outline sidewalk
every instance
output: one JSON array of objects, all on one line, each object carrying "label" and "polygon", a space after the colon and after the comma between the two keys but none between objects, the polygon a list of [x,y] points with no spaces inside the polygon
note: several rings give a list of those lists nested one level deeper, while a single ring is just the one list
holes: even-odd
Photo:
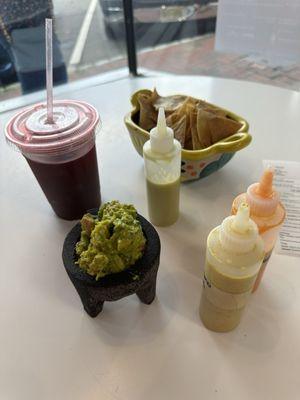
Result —
[{"label": "sidewalk", "polygon": [[139,55],[139,66],[150,69],[179,74],[206,75],[218,77],[239,79],[263,83],[282,87],[295,90],[300,90],[300,64],[293,65],[288,68],[272,68],[263,63],[258,63],[246,55],[239,55],[218,53],[214,51],[214,46],[215,34],[210,34],[204,36],[176,43],[149,51],[143,52]]},{"label": "sidewalk", "polygon": [[[300,90],[300,63],[293,65],[288,68],[272,68],[263,63],[256,62],[247,55],[239,55],[218,53],[214,51],[214,44],[215,34],[210,34],[199,37],[168,44],[149,49],[143,50],[138,54],[138,66],[146,69],[177,74],[196,75],[203,75],[244,80],[273,85],[294,90]],[[78,70],[69,71],[69,81],[72,81],[96,75],[126,66],[127,62],[126,58],[121,58],[112,62],[90,65]],[[20,95],[19,85],[14,85],[0,92],[0,101]]]},{"label": "sidewalk", "polygon": [[[215,34],[209,34],[199,37],[185,40],[160,46],[150,49],[140,51],[138,55],[138,66],[151,70],[177,74],[196,75],[202,75],[245,80],[272,85],[298,91],[300,90],[300,63],[283,68],[280,67],[274,68],[269,67],[266,63],[256,61],[247,55],[242,55],[218,53],[214,51],[214,46]],[[95,66],[93,69],[95,73],[106,72],[118,68],[124,67],[127,63],[127,59],[119,59],[121,60],[107,63],[101,66],[100,70]],[[89,74],[92,70],[85,70],[83,74]]]}]

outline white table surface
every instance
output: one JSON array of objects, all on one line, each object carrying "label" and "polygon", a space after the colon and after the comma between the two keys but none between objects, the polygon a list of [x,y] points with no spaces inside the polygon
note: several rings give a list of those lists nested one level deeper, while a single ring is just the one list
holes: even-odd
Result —
[{"label": "white table surface", "polygon": [[[162,244],[161,262],[158,277],[157,299],[149,306],[141,304],[135,295],[113,303],[105,303],[103,312],[94,320],[83,311],[80,300],[63,267],[61,254],[64,237],[74,224],[56,218],[23,158],[7,146],[3,134],[0,139],[0,221],[1,225],[0,308],[0,399],[7,400],[112,400],[209,399],[234,400],[299,399],[300,339],[300,267],[299,258],[273,254],[261,288],[253,295],[240,325],[234,332],[223,334],[213,333],[205,329],[198,316],[206,237],[209,231],[228,215],[233,197],[258,178],[262,170],[262,159],[299,160],[300,136],[300,94],[279,88],[238,81],[198,77],[165,77],[159,78],[124,79],[120,81],[68,93],[68,98],[85,100],[97,106],[104,125],[97,142],[103,201],[114,199],[135,204],[140,213],[147,216],[142,160],[134,150],[123,122],[123,116],[129,109],[129,94],[140,88],[157,88],[162,94],[183,93],[201,97],[232,110],[248,119],[253,137],[251,145],[238,153],[223,169],[200,181],[182,185],[181,198],[181,217],[173,227],[158,229]],[[1,128],[8,119],[11,113],[0,116]]]}]

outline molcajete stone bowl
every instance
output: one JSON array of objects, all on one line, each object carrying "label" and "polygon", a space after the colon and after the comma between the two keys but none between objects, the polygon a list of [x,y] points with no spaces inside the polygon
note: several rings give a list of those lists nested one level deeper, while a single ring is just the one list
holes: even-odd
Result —
[{"label": "molcajete stone bowl", "polygon": [[[80,238],[81,232],[81,226],[78,222],[68,234],[64,242],[62,256],[64,265],[67,273],[81,299],[85,311],[92,317],[96,317],[102,310],[105,301],[115,301],[132,294],[136,294],[142,303],[151,304],[155,297],[156,293],[156,281],[159,264],[161,244],[158,234],[154,228],[145,218],[138,214],[137,217],[141,224],[144,235],[146,239],[146,243],[143,255],[134,265],[123,271],[118,273],[106,275],[98,280],[81,269],[76,263],[77,257],[75,247]],[[93,215],[97,215],[98,209],[88,210]]]}]

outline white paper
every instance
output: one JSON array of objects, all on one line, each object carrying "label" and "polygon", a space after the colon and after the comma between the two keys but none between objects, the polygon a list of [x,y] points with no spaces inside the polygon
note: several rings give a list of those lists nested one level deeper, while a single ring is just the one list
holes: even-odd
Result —
[{"label": "white paper", "polygon": [[269,160],[264,160],[263,163],[264,167],[271,166],[275,167],[274,185],[280,194],[280,198],[286,209],[286,218],[279,234],[278,246],[274,249],[278,253],[296,256],[300,256],[300,163],[298,162],[279,161]]},{"label": "white paper", "polygon": [[217,51],[222,51],[257,56],[273,65],[284,66],[300,61],[300,0],[219,0],[218,5],[218,10],[215,47]]}]

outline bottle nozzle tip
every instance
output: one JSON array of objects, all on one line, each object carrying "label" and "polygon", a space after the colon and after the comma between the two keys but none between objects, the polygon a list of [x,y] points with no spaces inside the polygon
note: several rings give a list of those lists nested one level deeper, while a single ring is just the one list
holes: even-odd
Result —
[{"label": "bottle nozzle tip", "polygon": [[246,202],[242,202],[239,207],[238,210],[238,214],[236,215],[241,216],[242,216],[248,219],[250,215],[250,210],[249,206]]},{"label": "bottle nozzle tip", "polygon": [[166,135],[167,133],[167,126],[166,121],[164,108],[162,107],[159,108],[159,109],[157,121],[157,130],[159,135]]},{"label": "bottle nozzle tip", "polygon": [[258,194],[262,196],[263,197],[268,197],[272,195],[273,191],[273,185],[272,187],[273,182],[274,172],[274,168],[272,167],[268,167],[264,172],[260,180],[258,187]]},{"label": "bottle nozzle tip", "polygon": [[244,203],[241,203],[239,207],[233,223],[233,229],[241,233],[245,232],[248,228],[249,225],[250,211],[249,205],[247,203],[243,202]]},{"label": "bottle nozzle tip", "polygon": [[160,117],[164,118],[165,116],[165,114],[164,107],[159,107],[159,109],[158,118],[162,118]]}]

